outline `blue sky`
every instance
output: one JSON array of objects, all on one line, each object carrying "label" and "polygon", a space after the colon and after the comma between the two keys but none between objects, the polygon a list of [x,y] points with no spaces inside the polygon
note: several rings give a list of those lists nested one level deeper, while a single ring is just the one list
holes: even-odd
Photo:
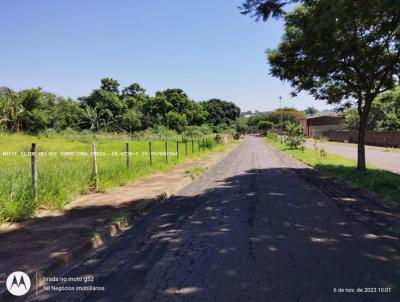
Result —
[{"label": "blue sky", "polygon": [[236,7],[242,1],[226,0],[158,0],[150,1],[128,0],[39,0],[32,1],[18,0],[2,0],[0,4],[1,45],[0,50],[0,86],[8,86],[16,90],[40,86],[44,89],[63,96],[75,97],[86,95],[99,86],[99,79],[105,77],[116,78],[123,87],[134,82],[140,83],[150,94],[168,88],[181,88],[193,99],[199,101],[215,97],[233,101],[244,110],[271,110],[279,107],[278,97],[282,96],[285,105],[303,109],[310,105],[320,109],[328,108],[322,101],[315,101],[307,93],[295,98],[289,98],[290,86],[269,75],[264,49],[276,47],[282,34],[283,26],[282,21],[255,22],[248,17],[241,15]]}]

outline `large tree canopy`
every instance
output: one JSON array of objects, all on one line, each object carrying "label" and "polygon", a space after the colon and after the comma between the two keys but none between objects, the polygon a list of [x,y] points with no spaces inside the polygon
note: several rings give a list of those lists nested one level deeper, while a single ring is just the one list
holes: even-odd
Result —
[{"label": "large tree canopy", "polygon": [[211,99],[203,103],[204,107],[208,113],[208,120],[211,125],[224,124],[231,125],[240,115],[240,108],[235,105],[234,103],[220,100],[218,99]]},{"label": "large tree canopy", "polygon": [[[373,0],[369,1],[337,0],[338,1],[323,0],[285,1],[277,0],[246,0],[242,7],[242,13],[251,15],[259,19],[265,20],[272,16],[276,17],[284,16],[285,22],[285,33],[280,43],[276,49],[267,51],[272,75],[288,82],[294,87],[294,95],[303,90],[309,91],[316,99],[324,100],[331,104],[339,104],[344,107],[355,103],[359,117],[358,158],[358,166],[359,170],[365,170],[365,150],[364,143],[365,131],[372,103],[376,96],[398,85],[400,68],[400,9],[396,1]],[[286,12],[283,7],[289,2],[301,2],[293,11]]]},{"label": "large tree canopy", "polygon": [[304,112],[300,111],[295,108],[291,107],[283,107],[285,108],[280,108],[272,112],[270,112],[265,115],[265,119],[273,123],[279,127],[280,128],[282,128],[289,122],[293,123],[298,124],[300,120],[305,118],[305,116]]},{"label": "large tree canopy", "polygon": [[[400,87],[398,88],[384,93],[380,95],[376,98],[372,104],[370,113],[367,125],[367,130],[372,131],[398,131],[400,128]],[[346,123],[346,128],[350,130],[358,130],[359,126],[359,117],[356,109],[351,109],[345,113]]]}]

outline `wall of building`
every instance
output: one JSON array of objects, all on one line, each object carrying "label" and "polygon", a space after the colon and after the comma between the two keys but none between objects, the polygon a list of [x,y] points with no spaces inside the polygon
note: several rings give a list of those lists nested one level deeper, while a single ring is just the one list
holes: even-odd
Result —
[{"label": "wall of building", "polygon": [[[387,132],[366,132],[365,141],[367,145],[379,146],[392,147],[400,147],[400,131],[398,132],[393,131]],[[358,139],[358,131],[328,131],[324,132],[322,136],[327,138],[330,141],[357,143]]]},{"label": "wall of building", "polygon": [[313,117],[309,117],[299,121],[301,126],[302,126],[304,135],[308,137],[321,137],[322,133],[332,130],[337,130],[342,129],[344,122],[344,118],[341,116],[317,116]]},{"label": "wall of building", "polygon": [[325,135],[323,135],[325,132],[339,130],[341,127],[341,125],[323,125],[319,126],[307,126],[308,130],[307,136],[310,137],[314,138],[314,137],[318,138]]}]

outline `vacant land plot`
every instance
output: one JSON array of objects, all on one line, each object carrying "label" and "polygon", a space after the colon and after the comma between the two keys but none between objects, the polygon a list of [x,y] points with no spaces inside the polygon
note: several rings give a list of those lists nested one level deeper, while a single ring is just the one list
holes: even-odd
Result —
[{"label": "vacant land plot", "polygon": [[[42,207],[54,209],[60,209],[70,200],[80,194],[93,190],[92,167],[92,142],[96,140],[98,173],[98,190],[103,191],[113,186],[122,185],[145,176],[153,172],[167,169],[179,161],[183,161],[187,158],[199,156],[215,147],[218,149],[225,148],[221,145],[214,146],[213,138],[205,138],[205,143],[203,148],[203,140],[193,140],[189,139],[187,143],[172,141],[157,140],[151,142],[151,151],[152,157],[150,166],[149,141],[132,141],[128,139],[115,139],[74,136],[68,137],[36,137],[21,135],[0,135],[0,221],[15,221],[31,215],[35,209]],[[31,143],[37,143],[37,167],[38,175],[37,198],[34,198],[32,191],[31,166]],[[129,142],[130,154],[130,166],[127,165],[126,143]],[[166,149],[168,154],[168,160],[166,156]]]}]

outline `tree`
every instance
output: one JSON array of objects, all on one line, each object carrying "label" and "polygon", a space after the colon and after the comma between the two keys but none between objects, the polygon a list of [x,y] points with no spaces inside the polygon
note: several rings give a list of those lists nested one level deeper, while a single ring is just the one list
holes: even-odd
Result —
[{"label": "tree", "polygon": [[85,97],[79,99],[84,108],[85,107],[88,106],[92,108],[97,108],[103,110],[108,110],[111,114],[111,115],[116,117],[121,114],[124,108],[124,104],[115,92],[111,92],[107,90],[101,89],[95,89],[89,96]]},{"label": "tree", "polygon": [[143,116],[142,113],[137,111],[133,109],[128,109],[122,116],[122,129],[127,131],[130,132],[136,131],[141,129],[142,125],[142,120]]},{"label": "tree", "polygon": [[50,116],[45,112],[47,111],[36,109],[31,110],[33,111],[28,111],[26,110],[21,113],[21,123],[24,130],[32,134],[37,134],[42,131],[46,129],[50,124]]},{"label": "tree", "polygon": [[5,93],[0,93],[0,129],[11,132],[17,132],[20,128],[21,120],[21,116],[24,110],[21,103],[21,100],[18,94],[13,91],[9,89],[10,90],[3,89]]},{"label": "tree", "polygon": [[208,117],[208,113],[202,104],[192,101],[191,100],[188,107],[188,111],[186,114],[188,121],[189,125],[194,125],[198,126],[202,125],[206,122]]},{"label": "tree", "polygon": [[279,108],[272,112],[270,112],[265,115],[265,119],[271,122],[276,125],[280,128],[283,128],[286,123],[290,122],[298,124],[300,120],[305,118],[305,114],[295,108],[291,107],[285,107],[283,108]]},{"label": "tree", "polygon": [[[357,169],[364,171],[366,167],[365,158],[365,133],[372,104],[376,96],[394,87],[399,82],[400,64],[400,7],[396,1],[364,1],[342,0],[338,1],[324,0],[307,1],[265,0],[246,0],[241,7],[243,14],[249,14],[258,19],[266,20],[271,17],[285,17],[285,34],[276,49],[267,51],[271,74],[276,77],[288,81],[295,88],[294,95],[301,91],[306,90],[317,99],[324,100],[331,104],[341,104],[344,108],[355,102],[359,117],[358,150]],[[285,12],[284,7],[289,2],[301,2],[292,12]]]},{"label": "tree", "polygon": [[318,111],[316,108],[312,107],[307,107],[304,112],[307,115],[313,116],[314,115],[319,112]]},{"label": "tree", "polygon": [[172,111],[168,112],[166,117],[167,119],[167,124],[168,128],[172,130],[176,130],[179,133],[181,133],[188,124],[187,120],[185,115]]},{"label": "tree", "polygon": [[245,134],[248,129],[248,125],[247,123],[248,119],[243,117],[240,117],[236,119],[235,124],[236,131],[241,134]]},{"label": "tree", "polygon": [[85,114],[85,110],[80,107],[78,102],[73,100],[69,99],[67,100],[63,100],[59,101],[54,111],[54,128],[58,130],[63,130],[67,128],[78,129],[80,128],[83,119]]},{"label": "tree", "polygon": [[264,135],[267,135],[268,131],[273,128],[274,124],[268,121],[261,121],[257,124],[257,128],[261,131],[262,131]]},{"label": "tree", "polygon": [[[400,87],[391,91],[382,94],[376,98],[372,104],[366,130],[373,131],[396,131],[400,130]],[[359,117],[357,109],[351,109],[345,113],[345,125],[348,130],[358,130],[359,126]]]},{"label": "tree", "polygon": [[160,91],[156,92],[156,96],[163,97],[165,97],[166,101],[171,104],[175,112],[177,112],[181,114],[185,114],[189,111],[190,101],[188,97],[185,92],[181,89],[166,89],[168,90]]},{"label": "tree", "polygon": [[102,79],[101,80],[101,87],[100,89],[117,94],[119,94],[119,90],[118,88],[120,85],[117,81],[111,78],[104,78]]},{"label": "tree", "polygon": [[166,125],[166,116],[169,111],[173,110],[172,104],[168,101],[164,95],[160,94],[150,98],[143,104],[143,112],[145,119],[149,119],[149,126]]},{"label": "tree", "polygon": [[293,122],[288,122],[285,128],[284,133],[286,137],[285,140],[286,144],[288,144],[291,149],[297,149],[301,147],[304,143],[306,141],[304,133],[302,128],[300,125],[292,123]]},{"label": "tree", "polygon": [[20,120],[23,130],[33,134],[36,134],[48,128],[53,127],[54,119],[54,110],[56,105],[59,98],[55,95],[44,91],[40,88],[34,89],[28,89],[20,91],[18,94],[23,109],[20,115]]},{"label": "tree", "polygon": [[21,101],[21,103],[25,110],[31,111],[35,109],[40,110],[44,110],[49,109],[54,106],[54,101],[57,97],[53,94],[44,92],[41,88],[37,88],[33,89],[30,89],[22,90],[19,94]]},{"label": "tree", "polygon": [[265,121],[266,119],[266,115],[264,114],[256,114],[251,116],[247,119],[247,123],[248,129],[249,131],[253,131],[258,129],[257,126],[260,121]]},{"label": "tree", "polygon": [[117,126],[117,121],[110,110],[99,107],[93,107],[85,106],[85,113],[83,117],[82,124],[84,128],[89,129],[96,132],[104,131],[117,130],[121,130]]},{"label": "tree", "polygon": [[208,122],[213,125],[223,124],[224,123],[229,125],[233,124],[236,119],[240,116],[240,108],[235,105],[234,103],[220,100],[218,99],[212,99],[202,103],[204,107],[208,113]]},{"label": "tree", "polygon": [[146,91],[145,89],[141,87],[138,83],[134,83],[126,87],[122,90],[122,97],[125,98],[129,96],[144,95]]}]

